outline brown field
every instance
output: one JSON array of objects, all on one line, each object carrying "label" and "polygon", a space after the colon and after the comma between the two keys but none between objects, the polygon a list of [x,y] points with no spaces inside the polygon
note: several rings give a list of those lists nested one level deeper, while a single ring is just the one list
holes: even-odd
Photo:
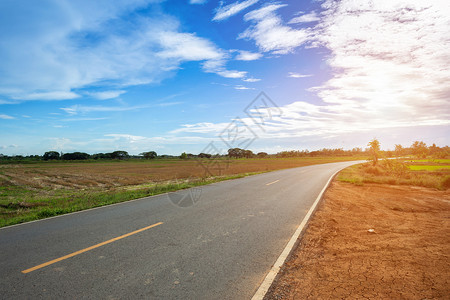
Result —
[{"label": "brown field", "polygon": [[0,227],[80,210],[129,200],[204,184],[243,175],[308,165],[358,159],[354,157],[318,157],[314,158],[252,159],[210,160],[206,159],[199,161],[192,159],[185,160],[175,159],[169,159],[114,161],[47,162],[20,164],[0,164]]},{"label": "brown field", "polygon": [[341,182],[335,180],[325,196],[297,247],[283,267],[277,280],[264,299],[450,299],[450,192],[430,188],[370,183],[359,185]]},{"label": "brown field", "polygon": [[[135,161],[83,162],[59,162],[55,163],[49,162],[26,164],[0,164],[0,186],[10,185],[19,186],[33,191],[41,189],[66,189],[71,188],[75,189],[100,188],[105,190],[123,186],[137,185],[181,179],[198,178],[214,176],[225,176],[245,173],[262,172],[304,166],[315,164],[351,160],[356,158],[338,157],[340,158],[302,158],[280,159],[242,159],[220,160],[220,168],[216,165],[214,160],[204,160],[200,162],[196,160],[169,160]],[[208,167],[208,173],[204,168]]]}]

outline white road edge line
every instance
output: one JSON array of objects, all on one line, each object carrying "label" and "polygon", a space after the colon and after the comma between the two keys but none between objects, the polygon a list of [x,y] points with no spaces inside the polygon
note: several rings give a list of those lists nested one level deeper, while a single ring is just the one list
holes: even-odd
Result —
[{"label": "white road edge line", "polygon": [[262,300],[266,294],[285,261],[295,245],[298,238],[304,229],[310,218],[315,210],[316,207],[320,201],[324,193],[328,187],[330,183],[337,173],[341,171],[343,168],[335,172],[329,179],[322,190],[309,210],[299,226],[280,255],[252,298],[252,300]]}]

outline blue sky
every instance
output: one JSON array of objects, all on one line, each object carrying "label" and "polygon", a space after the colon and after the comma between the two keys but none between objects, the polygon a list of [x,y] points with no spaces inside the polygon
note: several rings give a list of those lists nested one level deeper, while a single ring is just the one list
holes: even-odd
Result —
[{"label": "blue sky", "polygon": [[[238,127],[237,138],[253,140],[248,149],[275,153],[282,150],[365,147],[370,139],[377,137],[384,148],[392,148],[398,143],[408,146],[416,139],[442,146],[449,145],[450,55],[450,7],[446,1],[435,0],[425,1],[330,1],[265,1],[251,0],[231,1],[191,0],[43,1],[5,0],[0,3],[0,154],[41,154],[50,150],[66,152],[81,151],[92,153],[125,150],[132,154],[153,150],[160,154],[200,153],[212,142],[216,151],[226,151],[231,125]],[[263,91],[271,100],[257,98]],[[255,117],[256,113],[264,116],[262,124]],[[253,102],[253,110],[244,110]]]}]

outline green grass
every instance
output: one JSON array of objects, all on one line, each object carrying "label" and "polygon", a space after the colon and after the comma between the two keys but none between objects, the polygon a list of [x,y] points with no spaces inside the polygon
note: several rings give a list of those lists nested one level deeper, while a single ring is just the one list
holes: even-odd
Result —
[{"label": "green grass", "polygon": [[375,167],[371,163],[367,163],[351,166],[341,171],[337,177],[337,180],[358,185],[362,185],[366,183],[373,183],[399,185],[404,185],[419,186],[444,190],[450,188],[450,166],[446,165],[410,165],[409,161],[405,162],[400,160],[385,160],[379,162]]},{"label": "green grass", "polygon": [[450,159],[415,159],[411,160],[406,160],[406,162],[419,163],[425,163],[423,162],[430,163],[446,164],[450,164]]},{"label": "green grass", "polygon": [[[52,197],[33,196],[31,192],[17,187],[2,187],[0,201],[0,227],[12,225],[21,223],[50,217],[88,209],[127,201],[160,194],[209,184],[221,181],[240,178],[264,172],[254,172],[228,176],[219,176],[211,178],[161,184],[156,184],[146,187],[131,189],[119,189],[115,191],[70,191],[60,190],[50,196]],[[12,202],[8,201],[12,197],[16,199]]]},{"label": "green grass", "polygon": [[450,166],[446,165],[409,165],[408,168],[413,171],[417,171],[422,170],[431,171],[446,170],[450,170]]}]

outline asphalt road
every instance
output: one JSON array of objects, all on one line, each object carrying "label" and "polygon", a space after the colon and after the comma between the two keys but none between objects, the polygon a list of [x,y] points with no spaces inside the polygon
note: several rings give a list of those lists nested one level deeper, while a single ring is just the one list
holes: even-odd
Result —
[{"label": "asphalt road", "polygon": [[[194,190],[187,190],[171,195],[172,202],[167,194],[142,199],[35,222],[0,229],[0,299],[42,298],[51,299],[71,298],[133,299],[250,299],[280,254],[331,175],[338,170],[355,162],[345,162],[304,167],[278,171],[213,184]],[[186,199],[195,199],[195,205],[186,207]],[[47,262],[54,263],[34,269],[29,269]],[[73,253],[72,257],[56,261],[52,261]],[[98,244],[107,241],[103,246]]]}]

